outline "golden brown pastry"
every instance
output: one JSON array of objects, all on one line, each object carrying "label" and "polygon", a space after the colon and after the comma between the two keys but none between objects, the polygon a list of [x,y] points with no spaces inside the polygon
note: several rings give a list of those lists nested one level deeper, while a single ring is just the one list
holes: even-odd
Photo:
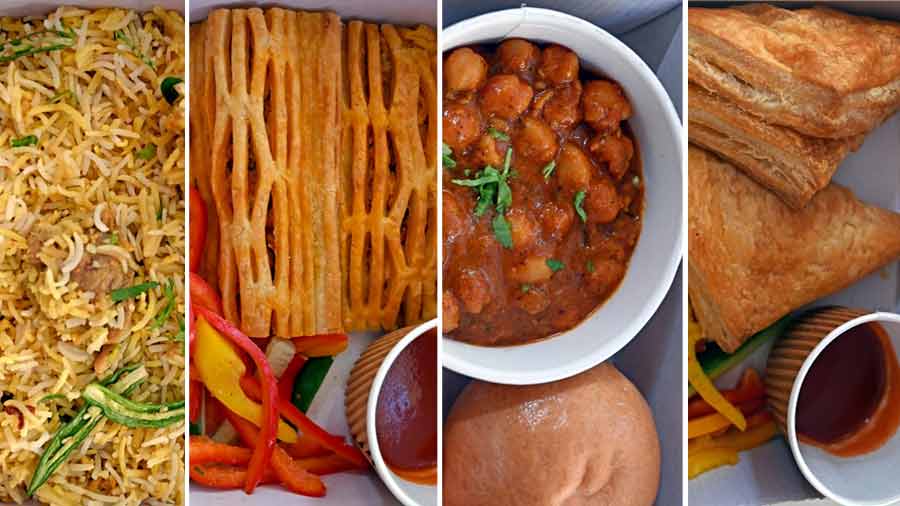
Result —
[{"label": "golden brown pastry", "polygon": [[725,9],[689,8],[689,79],[705,88],[774,123],[789,126],[806,135],[833,138],[847,137],[869,132],[900,106],[900,24],[850,15],[822,7],[788,10],[764,4],[756,4]]},{"label": "golden brown pastry", "polygon": [[803,135],[790,128],[771,124],[691,82],[689,86],[689,133],[690,141],[714,152],[727,159],[759,183],[779,195],[785,203],[796,209],[804,207],[815,193],[827,186],[841,162],[851,150],[855,150],[863,140],[863,135],[845,139],[823,139]]},{"label": "golden brown pastry", "polygon": [[850,191],[833,183],[816,195],[803,210],[795,211],[728,163],[693,144],[689,148],[689,296],[696,315],[707,336],[727,352],[733,352],[749,337],[800,306],[842,289],[884,265],[900,258],[900,215],[858,201]]},{"label": "golden brown pastry", "polygon": [[650,409],[638,389],[612,365],[605,363],[574,377],[553,383],[527,386],[500,385],[474,381],[458,397],[444,426],[443,449],[443,504],[447,506],[651,506],[656,499],[660,474],[660,450],[658,437]]}]

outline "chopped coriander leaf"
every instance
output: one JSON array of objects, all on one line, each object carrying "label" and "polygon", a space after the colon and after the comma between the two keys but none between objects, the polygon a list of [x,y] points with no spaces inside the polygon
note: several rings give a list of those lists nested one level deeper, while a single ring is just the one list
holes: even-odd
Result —
[{"label": "chopped coriander leaf", "polygon": [[128,299],[135,298],[146,292],[159,286],[159,282],[151,281],[128,287],[112,290],[110,294],[113,302],[120,302]]},{"label": "chopped coriander leaf", "polygon": [[552,174],[553,173],[556,166],[556,162],[555,161],[551,161],[542,169],[542,173],[545,179],[546,180],[550,179],[549,178]]},{"label": "chopped coriander leaf", "polygon": [[117,233],[114,232],[109,235],[107,242],[110,244],[115,245],[119,244],[119,238]]},{"label": "chopped coriander leaf", "polygon": [[513,154],[512,148],[508,148],[505,155],[504,166],[504,175],[508,175],[510,170],[512,154]]},{"label": "chopped coriander leaf", "polygon": [[180,94],[176,88],[177,85],[183,82],[183,79],[173,76],[168,76],[161,81],[160,89],[163,96],[169,104],[174,104],[180,96]]},{"label": "chopped coriander leaf", "polygon": [[563,262],[552,258],[546,260],[546,264],[554,273],[557,272],[565,267]]},{"label": "chopped coriander leaf", "polygon": [[56,399],[64,399],[68,398],[65,395],[60,393],[55,393],[57,394],[49,394],[44,396],[37,401],[37,403],[42,403],[49,400]]},{"label": "chopped coriander leaf", "polygon": [[595,268],[594,263],[592,260],[588,260],[586,266],[587,270],[589,273],[593,273],[595,272]]},{"label": "chopped coriander leaf", "polygon": [[36,145],[38,141],[37,136],[33,135],[29,135],[15,139],[12,139],[10,143],[12,148]]},{"label": "chopped coriander leaf", "polygon": [[520,289],[522,293],[526,293],[530,291],[531,287],[531,285],[526,283],[520,286]]},{"label": "chopped coriander leaf", "polygon": [[120,29],[114,32],[114,39],[122,42],[144,63],[153,70],[155,70],[155,63],[141,52],[136,44],[129,38],[125,35],[124,31]]},{"label": "chopped coriander leaf", "polygon": [[74,43],[74,31],[50,30],[42,30],[28,34],[23,37],[8,42],[8,45],[0,43],[0,63],[10,62],[22,57],[64,49],[71,47]]},{"label": "chopped coriander leaf", "polygon": [[452,169],[456,167],[456,161],[452,157],[453,151],[446,143],[442,143],[442,161],[443,167]]},{"label": "chopped coriander leaf", "polygon": [[482,216],[493,204],[495,199],[495,195],[497,191],[497,185],[486,184],[479,188],[479,197],[475,208],[473,212],[478,217]]},{"label": "chopped coriander leaf", "polygon": [[467,168],[463,171],[465,176],[469,176],[471,171],[469,171],[471,170]]},{"label": "chopped coriander leaf", "polygon": [[509,141],[510,137],[505,133],[498,130],[492,127],[488,127],[488,132],[492,137],[498,140],[505,141]]},{"label": "chopped coriander leaf", "polygon": [[574,199],[574,207],[579,217],[581,218],[582,222],[586,222],[587,215],[583,208],[583,204],[586,194],[585,190],[580,190],[575,194]]},{"label": "chopped coriander leaf", "polygon": [[143,160],[148,161],[155,157],[157,149],[154,144],[147,144],[146,146],[136,152],[136,157]]},{"label": "chopped coriander leaf", "polygon": [[508,248],[512,248],[512,243],[511,230],[509,225],[503,214],[496,214],[492,221],[492,225],[495,237],[500,242],[503,247]]}]

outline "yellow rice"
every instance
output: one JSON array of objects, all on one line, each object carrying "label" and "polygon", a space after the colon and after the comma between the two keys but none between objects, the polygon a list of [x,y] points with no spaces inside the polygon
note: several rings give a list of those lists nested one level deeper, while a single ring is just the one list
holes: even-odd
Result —
[{"label": "yellow rice", "polygon": [[[0,19],[0,41],[5,42],[39,30],[75,30],[71,48],[25,56],[0,65],[0,397],[0,502],[27,502],[25,491],[45,444],[81,404],[79,394],[88,383],[128,363],[143,363],[151,376],[132,397],[141,402],[167,402],[184,399],[184,343],[175,340],[184,311],[184,99],[168,104],[159,90],[164,77],[184,74],[183,18],[179,14],[158,9],[143,14],[121,9],[86,10],[62,7],[45,18]],[[106,419],[36,494],[38,501],[56,505],[183,504],[184,423],[162,429],[129,429]],[[128,286],[156,280],[161,286],[135,298],[116,303],[103,289],[86,290],[79,281],[88,267],[107,271],[118,270]],[[161,327],[154,324],[166,304],[163,285],[173,281],[177,305]],[[36,145],[12,148],[11,141],[31,134],[39,138]],[[156,154],[146,161],[137,154],[149,144],[156,145]]]}]

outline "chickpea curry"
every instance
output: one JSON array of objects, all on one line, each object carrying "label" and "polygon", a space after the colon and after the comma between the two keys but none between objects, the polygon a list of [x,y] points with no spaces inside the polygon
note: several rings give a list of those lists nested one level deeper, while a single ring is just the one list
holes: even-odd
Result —
[{"label": "chickpea curry", "polygon": [[559,44],[542,47],[521,39],[507,39],[497,46],[461,47],[444,57],[443,148],[443,326],[447,337],[481,345],[515,345],[543,338],[573,328],[610,297],[622,280],[640,233],[643,202],[643,183],[636,144],[624,121],[631,117],[632,107],[618,83],[583,73],[577,54]]}]

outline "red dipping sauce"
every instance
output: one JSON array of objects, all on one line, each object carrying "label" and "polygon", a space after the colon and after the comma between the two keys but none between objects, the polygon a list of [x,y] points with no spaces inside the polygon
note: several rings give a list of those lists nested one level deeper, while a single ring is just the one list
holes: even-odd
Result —
[{"label": "red dipping sauce", "polygon": [[389,369],[379,394],[376,412],[376,430],[380,450],[386,464],[393,472],[408,481],[426,484],[436,484],[437,444],[437,332],[433,329],[419,336],[402,351]]}]

